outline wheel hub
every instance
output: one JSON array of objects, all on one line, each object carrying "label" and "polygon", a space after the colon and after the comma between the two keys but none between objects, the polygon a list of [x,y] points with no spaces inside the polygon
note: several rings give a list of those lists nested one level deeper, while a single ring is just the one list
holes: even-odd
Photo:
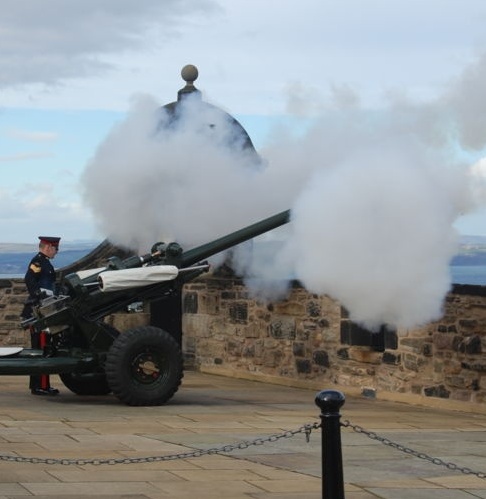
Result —
[{"label": "wheel hub", "polygon": [[132,364],[132,369],[134,377],[140,382],[145,383],[150,383],[158,379],[161,375],[160,362],[157,361],[152,354],[148,353],[142,353],[136,356]]},{"label": "wheel hub", "polygon": [[160,371],[154,362],[150,360],[146,360],[146,361],[140,363],[139,365],[139,369],[146,375],[156,375],[161,372]]}]

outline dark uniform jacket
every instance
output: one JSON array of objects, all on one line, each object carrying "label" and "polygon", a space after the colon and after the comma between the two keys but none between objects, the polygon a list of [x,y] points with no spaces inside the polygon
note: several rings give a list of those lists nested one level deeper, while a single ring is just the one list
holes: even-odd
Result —
[{"label": "dark uniform jacket", "polygon": [[40,252],[32,258],[24,278],[29,294],[29,303],[26,304],[22,313],[22,317],[27,318],[32,315],[31,301],[40,299],[42,290],[49,290],[53,292],[55,291],[55,270],[48,257]]}]

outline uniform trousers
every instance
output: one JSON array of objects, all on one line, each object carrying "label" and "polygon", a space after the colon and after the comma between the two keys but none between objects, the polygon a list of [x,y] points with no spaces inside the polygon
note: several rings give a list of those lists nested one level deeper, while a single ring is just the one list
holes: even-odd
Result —
[{"label": "uniform trousers", "polygon": [[[49,338],[49,334],[44,330],[39,331],[32,327],[30,329],[31,343],[31,347],[35,349],[40,349],[44,350],[48,346]],[[29,388],[32,390],[41,388],[39,389],[47,390],[50,386],[50,380],[49,375],[45,374],[38,375],[31,375],[30,378]]]}]

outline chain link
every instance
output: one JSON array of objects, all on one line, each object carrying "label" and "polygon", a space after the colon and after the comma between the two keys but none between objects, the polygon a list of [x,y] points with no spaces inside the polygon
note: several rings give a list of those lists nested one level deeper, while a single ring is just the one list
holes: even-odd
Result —
[{"label": "chain link", "polygon": [[371,439],[410,455],[430,462],[435,465],[442,466],[454,471],[458,471],[464,474],[474,475],[482,479],[486,478],[486,472],[475,471],[467,467],[461,467],[453,463],[444,461],[442,459],[430,456],[422,452],[419,452],[403,445],[392,441],[385,437],[380,436],[374,432],[366,430],[360,426],[352,424],[347,419],[341,423],[341,426],[350,428],[357,433],[363,434]]},{"label": "chain link", "polygon": [[211,455],[231,452],[235,450],[242,450],[254,446],[263,445],[267,443],[274,442],[284,438],[291,438],[297,434],[304,433],[307,442],[309,442],[311,432],[316,429],[320,428],[321,424],[316,422],[304,425],[297,429],[293,430],[288,430],[278,434],[274,434],[267,437],[260,437],[253,440],[240,442],[241,443],[225,445],[221,447],[169,455],[145,457],[93,459],[75,459],[59,458],[61,459],[47,458],[27,457],[7,455],[0,455],[0,461],[7,461],[38,464],[85,465],[109,465],[156,462],[195,458],[207,455]]},{"label": "chain link", "polygon": [[[305,433],[306,442],[310,442],[310,436],[313,431],[321,427],[321,423],[315,422],[306,424],[295,430],[288,430],[278,434],[273,434],[266,437],[259,437],[255,439],[208,449],[204,450],[200,449],[189,452],[161,456],[112,458],[101,459],[97,458],[93,459],[42,458],[7,455],[0,455],[0,461],[6,461],[37,464],[84,465],[108,465],[142,463],[156,462],[195,458],[208,455],[227,453],[237,450],[243,450],[253,446],[259,446],[286,438],[291,438],[300,433]],[[373,440],[400,451],[439,466],[443,466],[450,470],[469,475],[474,475],[482,479],[486,479],[486,473],[473,470],[467,467],[462,467],[457,465],[415,450],[395,442],[372,431],[367,430],[360,426],[352,424],[348,419],[339,424],[343,427],[350,428],[357,433],[362,434]]]}]

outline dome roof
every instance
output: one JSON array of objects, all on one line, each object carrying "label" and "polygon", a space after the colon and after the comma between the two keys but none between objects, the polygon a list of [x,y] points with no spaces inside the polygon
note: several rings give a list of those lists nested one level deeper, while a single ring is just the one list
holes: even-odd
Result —
[{"label": "dome roof", "polygon": [[182,78],[186,81],[186,85],[178,91],[177,100],[167,104],[160,108],[168,114],[168,126],[177,128],[181,118],[184,108],[184,103],[191,100],[201,106],[201,110],[207,118],[207,126],[211,129],[217,127],[219,123],[228,123],[231,133],[226,135],[226,144],[232,148],[237,150],[239,149],[246,154],[250,153],[254,158],[257,163],[261,163],[261,159],[256,151],[249,135],[239,121],[230,114],[218,107],[203,100],[201,93],[194,85],[194,81],[198,78],[198,69],[193,65],[190,64],[183,67],[181,71]]}]

